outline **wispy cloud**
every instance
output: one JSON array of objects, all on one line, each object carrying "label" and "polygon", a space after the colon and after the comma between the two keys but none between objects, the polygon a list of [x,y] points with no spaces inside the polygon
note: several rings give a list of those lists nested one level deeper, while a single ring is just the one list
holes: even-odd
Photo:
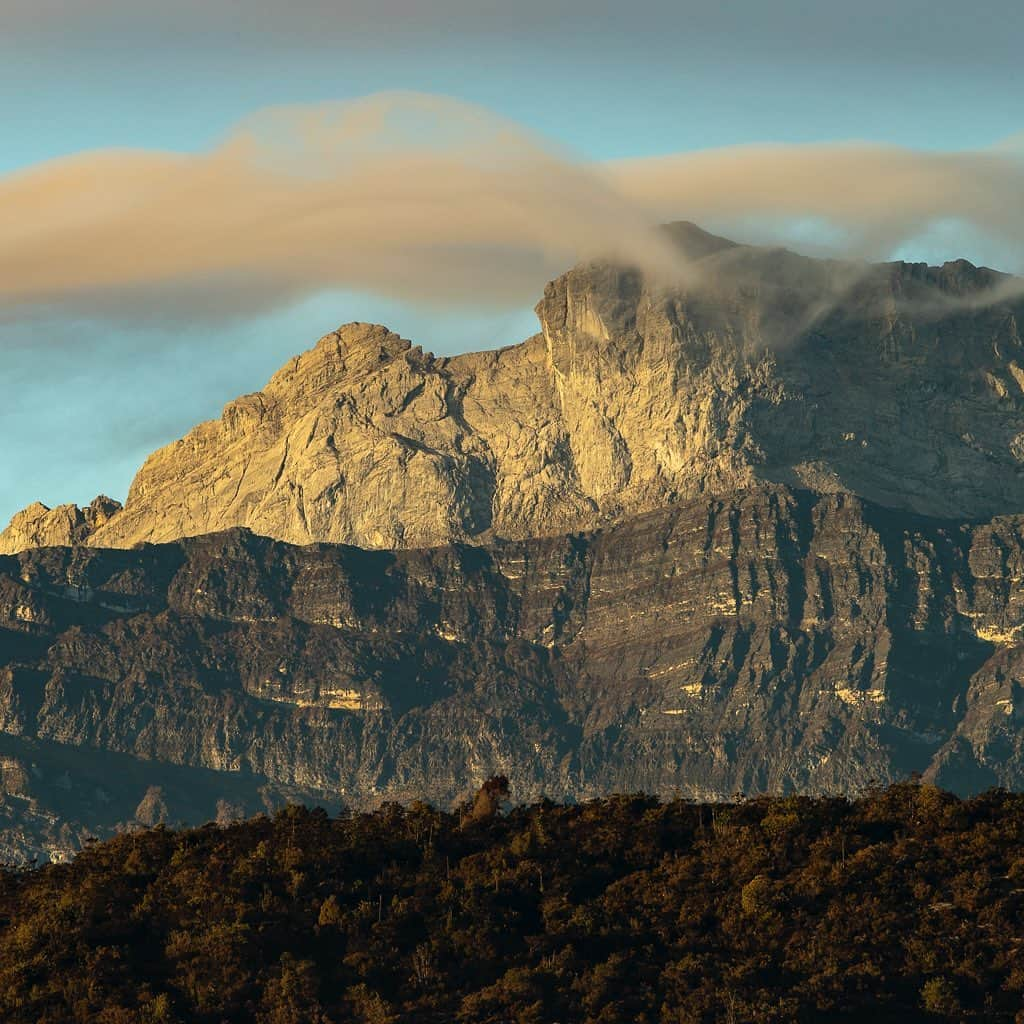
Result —
[{"label": "wispy cloud", "polygon": [[134,308],[162,291],[202,296],[203,309],[266,303],[332,287],[359,288],[419,301],[515,305],[531,299],[545,280],[580,256],[604,253],[643,263],[670,261],[672,251],[651,229],[644,212],[609,186],[602,175],[556,155],[506,121],[454,100],[415,94],[385,94],[346,104],[265,111],[246,121],[215,151],[197,156],[131,151],[81,154],[0,179],[0,295],[7,304],[54,304]]},{"label": "wispy cloud", "polygon": [[610,177],[623,196],[646,208],[654,217],[671,217],[684,203],[693,218],[730,226],[740,233],[791,238],[812,221],[820,225],[822,238],[831,238],[834,250],[850,255],[881,259],[905,242],[923,234],[936,222],[955,221],[1001,243],[1024,259],[1024,154],[1014,139],[984,152],[936,153],[866,143],[741,146],[641,160],[621,161],[609,167]]},{"label": "wispy cloud", "polygon": [[512,307],[534,301],[544,282],[578,259],[608,256],[633,262],[677,280],[688,270],[653,225],[681,217],[778,242],[793,242],[812,223],[839,254],[881,258],[938,222],[958,221],[1011,252],[1024,255],[1024,160],[1015,144],[980,153],[932,153],[866,144],[740,147],[601,165],[578,164],[495,115],[452,99],[406,93],[378,95],[350,103],[264,111],[245,121],[215,150],[198,156],[136,151],[107,151],[67,157],[0,179],[0,300],[9,312],[47,307],[112,315],[196,318],[247,313],[330,288],[362,289],[412,301]]}]

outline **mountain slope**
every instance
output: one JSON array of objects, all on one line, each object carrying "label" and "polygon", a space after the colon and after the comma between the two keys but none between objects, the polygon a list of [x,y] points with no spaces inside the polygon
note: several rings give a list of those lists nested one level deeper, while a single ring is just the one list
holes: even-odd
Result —
[{"label": "mountain slope", "polygon": [[[593,534],[387,553],[324,545],[296,548],[238,530],[128,551],[71,548],[39,549],[0,559],[0,729],[21,740],[126,755],[153,763],[207,769],[321,799],[326,795],[358,804],[417,798],[448,804],[495,772],[509,775],[518,798],[578,799],[620,790],[719,798],[741,791],[848,792],[916,770],[957,791],[1024,786],[1023,596],[1014,582],[1024,576],[1024,519],[1015,516],[976,526],[922,519],[852,499],[767,485],[733,497],[681,503]],[[205,779],[202,799],[212,806],[220,796]]]},{"label": "mountain slope", "polygon": [[[759,479],[859,495],[880,504],[933,515],[981,518],[1024,509],[1024,303],[1011,297],[1007,278],[961,261],[937,269],[916,264],[852,265],[730,243],[680,224],[672,235],[692,260],[689,283],[666,291],[632,270],[597,264],[578,267],[550,284],[537,308],[542,334],[505,350],[436,359],[380,326],[350,323],[286,365],[261,392],[230,402],[220,420],[205,423],[149,458],[133,482],[124,510],[85,531],[94,545],[126,547],[141,541],[166,541],[238,526],[291,543],[327,542],[398,548],[554,534],[597,526],[704,494],[726,495]],[[0,551],[81,539],[62,532],[65,516],[36,507],[0,536]]]},{"label": "mountain slope", "polygon": [[89,830],[109,831],[132,820],[192,820],[250,812],[288,797],[363,805],[386,799],[456,800],[495,772],[510,776],[517,798],[581,799],[623,789],[721,799],[738,791],[852,791],[917,770],[957,791],[1024,786],[1024,601],[1024,359],[1017,282],[968,264],[856,266],[741,246],[681,224],[670,229],[693,263],[686,287],[660,290],[631,269],[581,265],[550,285],[537,308],[543,334],[502,351],[437,360],[377,325],[349,324],[288,364],[265,387],[146,461],[123,508],[104,498],[86,508],[30,506],[0,537],[0,802],[0,841],[7,853],[64,855]]}]

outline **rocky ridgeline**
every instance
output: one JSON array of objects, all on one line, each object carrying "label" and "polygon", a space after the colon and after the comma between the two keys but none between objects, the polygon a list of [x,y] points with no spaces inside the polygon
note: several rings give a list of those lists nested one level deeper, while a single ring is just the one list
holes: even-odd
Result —
[{"label": "rocky ridgeline", "polygon": [[65,504],[51,508],[38,501],[15,514],[7,528],[0,536],[0,554],[11,553],[35,547],[83,544],[117,512],[122,508],[121,502],[100,495],[89,505],[83,508],[73,504]]},{"label": "rocky ridgeline", "polygon": [[30,506],[0,536],[0,856],[65,855],[86,837],[135,822],[224,820],[294,799],[364,805],[387,799],[458,800],[494,773],[509,776],[515,799],[578,799],[624,789],[709,799],[762,791],[850,792],[915,771],[958,791],[1024,786],[1024,346],[1018,328],[1024,308],[1013,280],[969,264],[857,266],[738,245],[679,224],[670,229],[693,263],[686,287],[659,289],[628,268],[581,265],[549,285],[537,309],[543,333],[505,350],[436,359],[380,326],[350,323],[286,365],[264,388],[146,460],[123,507],[103,497],[87,508]]},{"label": "rocky ridgeline", "polygon": [[[295,547],[237,530],[132,550],[38,549],[0,559],[0,727],[11,745],[3,807],[18,809],[21,843],[51,841],[28,827],[41,819],[91,821],[88,809],[54,811],[52,750],[123,759],[117,775],[124,818],[213,816],[219,802],[248,814],[263,808],[267,792],[366,805],[385,799],[426,799],[449,805],[497,772],[509,776],[516,799],[578,799],[624,789],[710,798],[765,791],[850,792],[915,771],[958,791],[1024,786],[1024,648],[1024,516],[971,525],[917,517],[852,498],[762,484],[730,498],[682,502],[594,533],[388,553],[327,545]],[[180,773],[174,786],[159,777],[173,768]]]},{"label": "rocky ridgeline", "polygon": [[238,526],[291,543],[334,542],[373,548],[404,548],[585,530],[705,494],[727,495],[758,480],[859,495],[880,504],[936,516],[981,517],[1024,510],[1024,347],[1019,330],[1024,303],[996,300],[1010,279],[961,261],[933,269],[922,264],[853,265],[729,243],[686,224],[670,228],[693,260],[692,280],[685,288],[657,289],[633,271],[604,265],[579,266],[549,285],[537,308],[542,334],[505,350],[437,359],[379,325],[347,324],[286,365],[262,391],[231,402],[220,417],[152,455],[137,475],[123,510],[92,516],[70,507],[30,506],[0,538],[3,553],[47,543],[126,547],[141,541],[166,541]]}]

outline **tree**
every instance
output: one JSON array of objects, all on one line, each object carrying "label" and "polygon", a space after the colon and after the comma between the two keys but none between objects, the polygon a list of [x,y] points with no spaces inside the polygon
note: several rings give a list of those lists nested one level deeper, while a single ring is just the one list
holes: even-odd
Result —
[{"label": "tree", "polygon": [[955,987],[947,978],[939,976],[929,979],[921,989],[921,999],[923,1007],[926,1011],[937,1015],[948,1016],[959,1014],[962,1008]]}]

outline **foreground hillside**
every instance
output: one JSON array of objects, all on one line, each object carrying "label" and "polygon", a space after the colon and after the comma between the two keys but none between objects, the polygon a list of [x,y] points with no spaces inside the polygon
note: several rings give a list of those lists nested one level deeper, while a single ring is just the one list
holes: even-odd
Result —
[{"label": "foreground hillside", "polygon": [[0,875],[0,1018],[11,1024],[192,1022],[282,1024],[406,1021],[619,1022],[1024,1020],[1024,797],[994,790],[966,802],[926,785],[904,783],[859,799],[758,799],[723,807],[619,796],[571,808],[545,803],[495,816],[498,786],[448,815],[419,804],[339,817],[293,807],[240,824],[177,833],[159,828],[92,845],[70,864]]}]

